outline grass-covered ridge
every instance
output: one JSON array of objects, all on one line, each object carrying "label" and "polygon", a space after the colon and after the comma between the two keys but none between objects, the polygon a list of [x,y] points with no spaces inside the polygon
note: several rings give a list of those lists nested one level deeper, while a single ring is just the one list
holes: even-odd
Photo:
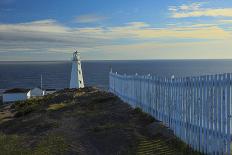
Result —
[{"label": "grass-covered ridge", "polygon": [[5,154],[42,154],[53,155],[62,154],[67,155],[72,154],[89,155],[107,155],[114,154],[123,155],[146,154],[177,154],[175,155],[196,154],[190,148],[180,141],[164,126],[149,115],[137,108],[133,109],[114,95],[94,88],[86,88],[82,89],[68,89],[60,91],[54,94],[40,98],[36,98],[25,101],[18,102],[10,106],[0,108],[0,133],[0,150],[3,150]]}]

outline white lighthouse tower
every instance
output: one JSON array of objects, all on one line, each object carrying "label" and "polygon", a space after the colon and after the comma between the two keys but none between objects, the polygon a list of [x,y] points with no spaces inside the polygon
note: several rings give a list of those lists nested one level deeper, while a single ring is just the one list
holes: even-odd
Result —
[{"label": "white lighthouse tower", "polygon": [[83,88],[84,86],[83,76],[82,72],[81,63],[80,57],[80,53],[76,51],[76,52],[73,53],[72,66],[71,75],[70,84],[70,88]]}]

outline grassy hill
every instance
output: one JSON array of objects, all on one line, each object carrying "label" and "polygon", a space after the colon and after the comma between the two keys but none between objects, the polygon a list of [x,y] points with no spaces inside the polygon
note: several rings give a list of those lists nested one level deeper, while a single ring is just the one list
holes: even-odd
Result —
[{"label": "grassy hill", "polygon": [[137,108],[133,109],[128,105],[112,94],[91,87],[82,89],[68,89],[62,90],[54,94],[38,98],[31,99],[26,101],[18,102],[9,106],[2,106],[0,109],[0,146],[1,154],[6,155],[17,155],[21,154],[26,155],[96,155],[109,155],[113,154],[118,155],[146,155],[172,155],[199,154],[194,152],[174,136],[170,130],[154,119]]}]

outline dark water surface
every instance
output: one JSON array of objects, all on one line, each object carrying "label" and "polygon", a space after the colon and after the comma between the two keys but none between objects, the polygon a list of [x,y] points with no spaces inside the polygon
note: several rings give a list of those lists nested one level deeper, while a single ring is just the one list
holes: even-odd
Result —
[{"label": "dark water surface", "polygon": [[[83,61],[82,64],[85,85],[90,86],[96,86],[101,88],[108,89],[108,76],[111,66],[113,70],[119,73],[134,74],[136,73],[144,75],[148,74],[162,76],[168,76],[175,75],[175,77],[186,76],[193,76],[209,74],[228,73],[228,72],[232,73],[232,60],[148,60],[144,61]],[[69,84],[70,75],[71,67],[71,62],[59,61],[57,62],[0,62],[0,89],[4,89],[17,87],[30,88],[35,87],[40,85],[40,75],[43,74],[43,88],[67,88]]]}]

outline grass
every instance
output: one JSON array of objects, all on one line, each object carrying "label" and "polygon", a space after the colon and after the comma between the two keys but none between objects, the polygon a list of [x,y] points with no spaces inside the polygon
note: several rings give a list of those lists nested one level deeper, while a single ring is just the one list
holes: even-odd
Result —
[{"label": "grass", "polygon": [[138,118],[140,118],[142,122],[143,122],[148,124],[154,122],[155,120],[152,116],[142,111],[142,109],[141,109],[137,107],[137,109],[136,107],[133,111],[135,115],[136,114]]},{"label": "grass", "polygon": [[92,131],[97,132],[108,130],[114,128],[120,128],[121,126],[117,124],[107,123],[103,125],[94,126],[96,127],[91,128]]},{"label": "grass", "polygon": [[0,134],[0,150],[1,150],[0,154],[7,155],[60,155],[65,153],[66,150],[67,152],[68,146],[65,142],[64,138],[61,136],[53,134],[51,134],[43,138],[42,139],[34,148],[30,148],[30,149],[24,146],[23,146],[25,139],[24,137],[16,135],[8,135],[1,133]]},{"label": "grass", "polygon": [[178,154],[174,148],[171,148],[168,146],[167,145],[161,137],[160,139],[156,138],[155,140],[149,139],[145,137],[141,137],[139,143],[137,150],[137,155],[152,154],[160,154],[171,155]]},{"label": "grass", "polygon": [[[44,110],[44,105],[46,106],[49,100],[51,100],[52,97],[50,96],[45,96],[43,100],[43,98],[34,98],[24,101],[19,101],[14,103],[14,104],[10,107],[16,111],[15,117],[19,117],[24,116],[30,113],[35,111]],[[53,103],[52,105],[51,103],[47,109],[48,111],[52,111],[59,110],[65,107],[67,105],[63,103]]]},{"label": "grass", "polygon": [[66,150],[67,152],[68,146],[65,142],[64,138],[63,137],[51,134],[52,135],[49,135],[40,141],[36,148],[32,151],[33,153],[33,155],[60,155],[65,153]]},{"label": "grass", "polygon": [[19,117],[24,116],[34,111],[38,110],[40,105],[41,105],[41,99],[32,98],[34,99],[30,99],[25,101],[19,101],[14,103],[11,107],[13,109],[17,111],[15,117]]},{"label": "grass", "polygon": [[[11,106],[10,112],[11,110],[18,118],[12,118],[11,122],[1,124],[0,129],[9,133],[13,133],[16,135],[9,135],[0,133],[0,155],[50,155],[73,154],[77,153],[84,154],[97,150],[101,154],[105,155],[112,154],[130,155],[139,154],[172,154],[180,155],[191,154],[191,150],[188,146],[178,139],[161,136],[153,135],[148,130],[147,126],[156,120],[152,117],[144,112],[139,108],[132,109],[127,105],[114,96],[93,90],[89,94],[87,89],[83,93],[79,90],[64,90],[55,94],[46,96],[42,98],[35,98],[24,101],[17,102]],[[158,129],[164,129],[162,125]],[[60,134],[54,134],[58,132]]]},{"label": "grass", "polygon": [[23,147],[22,146],[23,138],[19,136],[15,135],[7,135],[0,133],[0,146],[1,154],[8,155],[24,155],[28,154],[29,150]]},{"label": "grass", "polygon": [[49,108],[48,106],[47,110],[52,111],[60,110],[61,109],[67,106],[67,105],[63,103],[58,103],[60,104],[53,104],[49,105]]}]

